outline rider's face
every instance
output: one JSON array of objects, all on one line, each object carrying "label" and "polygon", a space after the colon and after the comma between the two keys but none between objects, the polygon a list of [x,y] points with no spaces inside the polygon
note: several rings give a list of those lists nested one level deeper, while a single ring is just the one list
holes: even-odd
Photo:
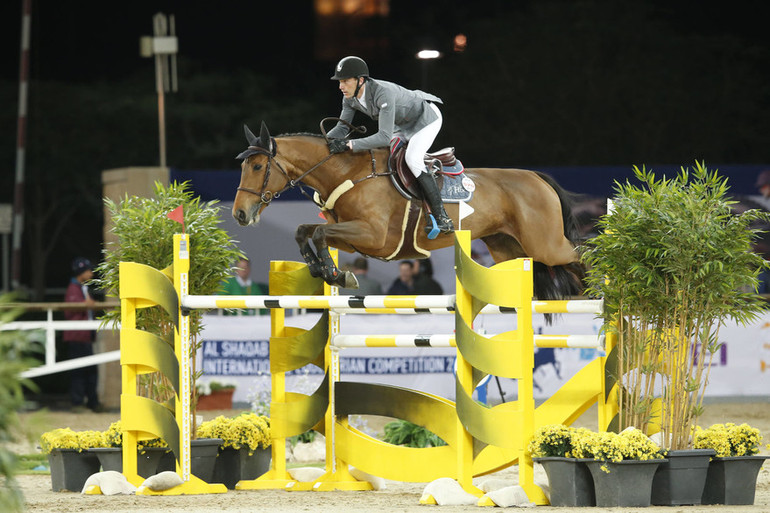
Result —
[{"label": "rider's face", "polygon": [[358,82],[359,78],[350,78],[346,79],[339,79],[339,89],[343,94],[345,98],[350,98],[354,95]]}]

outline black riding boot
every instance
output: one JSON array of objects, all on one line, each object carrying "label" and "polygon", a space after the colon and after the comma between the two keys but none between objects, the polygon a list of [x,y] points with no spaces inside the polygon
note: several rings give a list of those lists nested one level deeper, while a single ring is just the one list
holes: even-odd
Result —
[{"label": "black riding boot", "polygon": [[425,198],[433,213],[436,223],[438,232],[434,232],[434,225],[428,217],[428,223],[425,229],[431,239],[436,237],[439,233],[449,233],[454,231],[453,223],[451,219],[447,214],[444,207],[437,184],[433,176],[428,172],[423,172],[417,177],[417,181],[422,189]]}]

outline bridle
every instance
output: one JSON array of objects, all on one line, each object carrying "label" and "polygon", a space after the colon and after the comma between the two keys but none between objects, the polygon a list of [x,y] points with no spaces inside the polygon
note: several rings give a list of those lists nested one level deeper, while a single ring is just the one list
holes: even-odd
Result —
[{"label": "bridle", "polygon": [[[272,200],[277,198],[286,191],[298,186],[302,194],[312,201],[313,199],[301,186],[304,178],[328,161],[334,154],[329,154],[295,179],[292,179],[277,159],[277,144],[275,138],[269,137],[269,149],[262,146],[250,145],[244,154],[247,158],[257,154],[266,156],[268,160],[262,185],[260,192],[250,188],[238,186],[236,190],[253,194],[259,197],[260,201],[259,207],[269,205]],[[274,193],[266,189],[270,178],[271,168],[273,162],[286,179],[284,187],[279,191]],[[328,142],[327,134],[324,123],[328,121],[340,121],[345,124],[353,131],[365,133],[366,127],[356,127],[344,120],[337,118],[324,118],[320,124],[322,136]],[[370,174],[353,182],[354,184],[370,178],[389,175],[391,173],[376,173],[376,163],[373,152],[370,150],[372,170]]]},{"label": "bridle", "polygon": [[[258,154],[266,156],[268,160],[262,185],[260,192],[250,188],[238,186],[236,190],[254,194],[260,198],[260,206],[263,205],[267,206],[272,200],[278,198],[285,191],[301,185],[302,179],[329,160],[333,155],[331,154],[325,157],[319,162],[303,173],[296,179],[291,178],[280,163],[276,158],[277,152],[277,146],[275,140],[271,138],[271,147],[274,149],[271,151],[258,146],[249,146],[252,155]],[[286,179],[286,183],[282,189],[275,193],[266,189],[270,178],[271,166],[274,162],[276,166]],[[301,192],[310,199],[310,196],[300,187]]]}]

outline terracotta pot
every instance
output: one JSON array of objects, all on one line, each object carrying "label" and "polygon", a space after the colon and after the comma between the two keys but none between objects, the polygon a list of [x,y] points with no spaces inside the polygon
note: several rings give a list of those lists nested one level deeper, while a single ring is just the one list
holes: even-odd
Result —
[{"label": "terracotta pot", "polygon": [[234,392],[234,388],[225,389],[213,391],[209,394],[199,396],[197,406],[197,410],[221,410],[232,409],[232,399]]}]

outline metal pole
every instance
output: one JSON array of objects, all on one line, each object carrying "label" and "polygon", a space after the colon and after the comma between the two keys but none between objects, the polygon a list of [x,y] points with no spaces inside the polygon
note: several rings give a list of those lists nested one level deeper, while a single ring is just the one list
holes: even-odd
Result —
[{"label": "metal pole", "polygon": [[3,245],[2,243],[2,274],[3,282],[2,291],[5,292],[9,290],[9,258],[8,251],[9,241],[8,234],[3,233],[2,236]]},{"label": "metal pole", "polygon": [[31,0],[22,0],[19,88],[17,131],[17,146],[14,199],[13,240],[12,261],[11,266],[12,288],[17,289],[21,286],[22,237],[24,225],[24,181],[25,159],[26,125],[28,97],[28,89]]},{"label": "metal pole", "polygon": [[[164,60],[167,56],[156,53],[155,56],[156,82],[156,89],[158,97],[158,112],[159,134],[160,166],[166,168],[166,145],[165,122],[165,108],[164,95],[166,75],[165,71]],[[166,16],[158,12],[154,17],[154,35],[157,37],[166,35],[168,30]]]},{"label": "metal pole", "polygon": [[158,102],[159,143],[160,155],[160,167],[166,167],[166,145],[165,122],[165,113],[164,94],[162,82],[162,74],[159,68],[160,66],[160,56],[156,56],[156,70]]}]

